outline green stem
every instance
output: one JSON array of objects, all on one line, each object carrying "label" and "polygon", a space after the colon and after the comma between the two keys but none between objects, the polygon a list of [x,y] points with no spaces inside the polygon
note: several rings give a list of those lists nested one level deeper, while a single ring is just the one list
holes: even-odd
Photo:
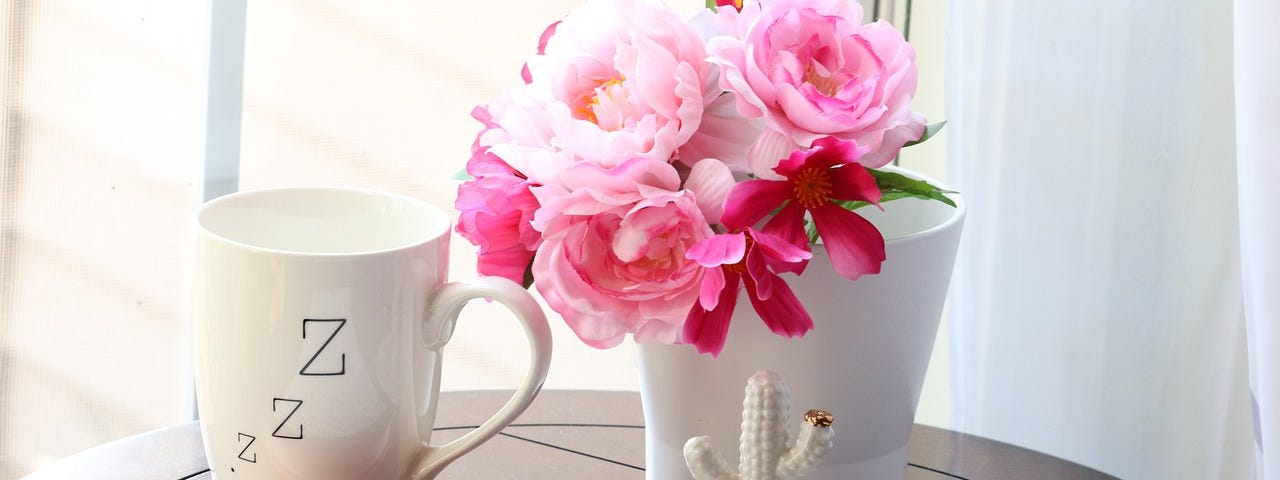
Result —
[{"label": "green stem", "polygon": [[707,8],[714,10],[717,6],[716,4],[716,0],[706,0],[705,4]]}]

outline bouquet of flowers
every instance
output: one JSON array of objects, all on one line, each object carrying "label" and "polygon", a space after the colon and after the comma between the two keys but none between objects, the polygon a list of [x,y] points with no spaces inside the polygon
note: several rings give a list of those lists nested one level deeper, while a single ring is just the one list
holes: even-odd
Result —
[{"label": "bouquet of flowers", "polygon": [[714,356],[722,350],[738,295],[743,291],[771,331],[786,337],[803,336],[814,323],[789,286],[785,275],[802,275],[815,244],[822,243],[837,273],[850,280],[879,271],[885,256],[883,235],[854,210],[909,196],[950,202],[938,188],[893,172],[876,170],[891,162],[902,147],[924,141],[942,125],[930,126],[911,107],[917,81],[914,49],[894,27],[882,21],[863,25],[863,10],[854,0],[745,0],[709,2],[708,9],[687,18],[655,0],[591,0],[546,30],[522,72],[523,82],[472,113],[484,126],[475,139],[455,205],[462,212],[456,231],[479,247],[478,273],[505,277],[535,287],[584,342],[599,349],[615,346],[629,333],[639,342],[686,343]]}]

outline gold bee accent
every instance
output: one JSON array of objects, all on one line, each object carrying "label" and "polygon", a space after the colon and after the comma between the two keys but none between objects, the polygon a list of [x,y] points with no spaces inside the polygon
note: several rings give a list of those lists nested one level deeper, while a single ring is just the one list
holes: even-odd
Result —
[{"label": "gold bee accent", "polygon": [[828,412],[821,410],[814,409],[812,410],[808,410],[804,415],[805,420],[811,425],[816,427],[825,428],[830,427],[834,421],[834,415]]}]

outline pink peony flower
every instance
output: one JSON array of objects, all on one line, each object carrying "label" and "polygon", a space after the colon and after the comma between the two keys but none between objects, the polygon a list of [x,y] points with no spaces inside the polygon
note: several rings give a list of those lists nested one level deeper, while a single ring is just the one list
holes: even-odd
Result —
[{"label": "pink peony flower", "polygon": [[502,276],[522,284],[527,268],[540,241],[540,234],[532,228],[533,213],[539,206],[526,178],[481,144],[481,139],[496,126],[491,123],[488,111],[478,106],[473,112],[473,117],[485,124],[487,128],[479,134],[472,148],[472,156],[465,169],[474,178],[459,187],[455,207],[461,212],[456,230],[462,236],[479,247],[477,271],[482,275]]},{"label": "pink peony flower", "polygon": [[571,153],[563,151],[553,144],[554,138],[545,106],[552,100],[526,88],[514,88],[503,91],[500,97],[484,107],[490,113],[489,127],[482,131],[477,139],[478,144],[488,149],[535,184],[553,183],[560,172],[574,163]]},{"label": "pink peony flower", "polygon": [[686,254],[687,258],[698,261],[706,270],[698,301],[689,312],[683,328],[683,342],[695,345],[699,353],[710,353],[717,357],[723,348],[740,288],[745,284],[751,304],[773,333],[790,338],[801,336],[813,328],[813,321],[784,280],[772,271],[771,265],[795,264],[808,260],[812,256],[810,252],[775,236],[747,228],[745,232],[717,235],[698,243]]},{"label": "pink peony flower", "polygon": [[737,95],[737,110],[747,118],[764,118],[767,130],[752,148],[749,159],[753,172],[764,178],[774,178],[769,171],[783,156],[797,148],[807,148],[820,137],[830,136],[854,141],[870,150],[857,161],[873,169],[889,163],[905,143],[919,138],[925,130],[925,119],[910,109],[918,80],[914,50],[896,29],[884,21],[862,25],[862,8],[852,0],[746,0],[740,12],[722,7],[709,21],[725,34],[709,40],[707,48],[713,62],[721,65],[721,87]]},{"label": "pink peony flower", "polygon": [[615,346],[630,332],[638,342],[675,343],[690,305],[696,301],[705,269],[696,262],[686,259],[686,252],[697,243],[713,234],[692,193],[679,190],[680,180],[674,166],[638,158],[608,169],[592,163],[580,163],[564,171],[558,184],[535,187],[533,192],[543,206],[535,215],[533,226],[544,234],[532,265],[538,291],[585,343],[599,349]]},{"label": "pink peony flower", "polygon": [[[857,160],[861,152],[855,142],[826,137],[816,141],[811,149],[795,151],[773,170],[784,179],[779,181],[761,179],[749,180],[735,185],[727,197],[721,222],[728,228],[736,230],[752,226],[777,208],[782,207],[764,227],[762,231],[780,237],[796,245],[808,245],[808,237],[804,227],[805,212],[810,214],[835,269],[841,276],[853,280],[866,273],[878,273],[885,258],[885,243],[882,235],[869,221],[837,204],[835,200],[850,200],[877,203],[882,196],[874,178]],[[797,263],[795,268],[782,267],[784,271],[802,272],[805,263]]]},{"label": "pink peony flower", "polygon": [[543,54],[528,59],[530,97],[541,99],[542,128],[548,136],[543,143],[569,155],[573,161],[589,161],[609,169],[637,157],[666,163],[699,129],[705,107],[720,94],[701,38],[686,18],[655,0],[590,0],[559,23],[547,42]]}]

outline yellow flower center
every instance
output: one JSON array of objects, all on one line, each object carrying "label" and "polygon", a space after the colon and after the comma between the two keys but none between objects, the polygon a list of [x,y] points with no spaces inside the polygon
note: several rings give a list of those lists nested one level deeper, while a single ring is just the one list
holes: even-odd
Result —
[{"label": "yellow flower center", "polygon": [[833,78],[819,74],[815,68],[811,65],[805,71],[802,81],[811,85],[821,93],[828,97],[832,97],[839,91],[841,86]]},{"label": "yellow flower center", "polygon": [[833,182],[829,170],[824,168],[806,167],[797,174],[793,181],[793,198],[805,208],[810,209],[816,208],[828,202],[833,193]]},{"label": "yellow flower center", "polygon": [[593,90],[589,97],[587,97],[585,103],[576,110],[583,118],[598,125],[599,121],[595,110],[601,103],[601,97],[611,100],[613,99],[613,88],[621,85],[625,82],[625,77],[620,77],[607,80],[603,82]]}]

